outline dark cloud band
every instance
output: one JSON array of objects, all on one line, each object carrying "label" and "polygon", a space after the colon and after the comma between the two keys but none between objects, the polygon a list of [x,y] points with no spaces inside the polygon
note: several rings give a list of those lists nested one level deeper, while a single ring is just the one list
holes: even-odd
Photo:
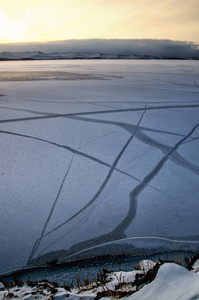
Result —
[{"label": "dark cloud band", "polygon": [[88,39],[86,40],[73,40],[57,41],[41,43],[24,43],[0,44],[0,52],[7,51],[14,52],[37,51],[41,51],[49,53],[52,52],[77,52],[90,54],[93,53],[97,53],[127,55],[133,54],[142,55],[148,55],[161,57],[166,56],[166,57],[199,58],[199,45],[191,42],[155,39],[112,39],[108,40],[104,39]]}]

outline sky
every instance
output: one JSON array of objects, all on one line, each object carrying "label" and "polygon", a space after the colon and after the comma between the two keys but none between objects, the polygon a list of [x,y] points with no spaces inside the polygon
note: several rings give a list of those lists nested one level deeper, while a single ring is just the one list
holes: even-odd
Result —
[{"label": "sky", "polygon": [[37,42],[58,41],[72,39],[167,39],[177,41],[185,41],[199,43],[199,0],[0,0],[0,43]]}]

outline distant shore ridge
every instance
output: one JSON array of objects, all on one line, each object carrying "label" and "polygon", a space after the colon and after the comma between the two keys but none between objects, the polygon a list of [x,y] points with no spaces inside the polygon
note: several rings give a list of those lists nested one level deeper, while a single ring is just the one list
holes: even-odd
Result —
[{"label": "distant shore ridge", "polygon": [[199,58],[197,57],[192,57],[170,56],[153,56],[149,55],[129,54],[116,54],[94,53],[90,53],[68,52],[58,52],[46,53],[39,51],[27,51],[25,52],[1,52],[0,55],[0,61],[6,61],[27,60],[56,60],[77,59],[166,59],[195,60],[199,60]]}]

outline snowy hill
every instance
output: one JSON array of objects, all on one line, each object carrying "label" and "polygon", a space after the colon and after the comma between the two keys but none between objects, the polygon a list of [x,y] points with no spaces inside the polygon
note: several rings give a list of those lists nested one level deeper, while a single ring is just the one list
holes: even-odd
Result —
[{"label": "snowy hill", "polygon": [[0,53],[0,61],[9,60],[51,60],[72,59],[186,59],[179,56],[177,57],[154,56],[148,55],[128,54],[115,54],[95,53],[91,53],[69,52],[58,52],[46,53],[39,51],[28,51],[24,52],[4,52]]}]

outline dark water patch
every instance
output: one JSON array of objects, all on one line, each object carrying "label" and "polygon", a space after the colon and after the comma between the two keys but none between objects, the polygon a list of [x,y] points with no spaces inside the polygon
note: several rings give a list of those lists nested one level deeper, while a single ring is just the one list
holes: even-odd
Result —
[{"label": "dark water patch", "polygon": [[0,276],[0,280],[14,282],[14,279],[19,278],[25,282],[28,280],[35,281],[39,281],[45,279],[56,282],[60,285],[67,284],[65,285],[70,285],[73,280],[73,286],[77,286],[77,276],[81,284],[86,277],[89,281],[93,281],[97,278],[97,274],[102,273],[104,269],[111,271],[131,271],[138,266],[138,262],[142,260],[151,260],[157,262],[159,259],[164,260],[168,260],[175,261],[180,260],[183,266],[184,262],[184,257],[193,257],[196,253],[189,251],[174,251],[154,254],[134,256],[130,255],[111,256],[97,257],[85,260],[58,265],[51,266],[47,267],[41,267],[25,269],[6,275]]}]

